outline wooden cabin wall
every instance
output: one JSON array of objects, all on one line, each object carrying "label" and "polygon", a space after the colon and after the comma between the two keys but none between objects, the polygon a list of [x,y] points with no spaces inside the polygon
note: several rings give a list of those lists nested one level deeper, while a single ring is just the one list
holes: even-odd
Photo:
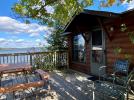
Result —
[{"label": "wooden cabin wall", "polygon": [[69,53],[69,68],[74,70],[79,71],[84,73],[89,74],[90,70],[90,47],[89,43],[84,44],[86,45],[86,63],[85,64],[83,63],[74,62],[72,58],[73,53],[72,55],[73,45],[73,34],[69,34],[71,35],[68,35],[68,45],[69,49],[68,47]]},{"label": "wooden cabin wall", "polygon": [[[125,59],[127,54],[128,56],[129,54],[130,60],[129,58],[130,64],[130,71],[133,67],[134,69],[134,43],[131,42],[129,37],[128,34],[129,30],[130,32],[134,31],[134,19],[133,21],[134,16],[130,15],[132,16],[126,16],[120,19],[116,19],[115,21],[111,22],[110,22],[104,25],[107,26],[113,25],[115,26],[115,30],[113,32],[109,33],[111,32],[108,33],[111,34],[111,41],[107,36],[106,41],[106,57],[107,67],[108,65],[107,70],[107,72],[111,73],[113,70],[113,65],[115,61],[115,60],[120,59]],[[127,27],[127,30],[124,32],[123,33],[120,29],[120,26],[123,22],[123,24],[125,23]],[[115,48],[121,48],[121,52],[119,54],[115,54]]]}]

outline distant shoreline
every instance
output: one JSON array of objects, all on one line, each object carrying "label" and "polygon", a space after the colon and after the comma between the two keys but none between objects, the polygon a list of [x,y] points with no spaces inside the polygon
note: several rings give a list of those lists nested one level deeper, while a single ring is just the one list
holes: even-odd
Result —
[{"label": "distant shoreline", "polygon": [[40,48],[36,47],[37,48],[3,48],[1,49],[0,47],[0,54],[4,54],[15,53],[21,53],[34,52],[39,52],[44,51]]},{"label": "distant shoreline", "polygon": [[18,48],[0,48],[0,50],[13,50]]},{"label": "distant shoreline", "polygon": [[27,48],[0,48],[0,50],[9,50],[22,49],[32,49],[41,48],[43,47],[31,47]]}]

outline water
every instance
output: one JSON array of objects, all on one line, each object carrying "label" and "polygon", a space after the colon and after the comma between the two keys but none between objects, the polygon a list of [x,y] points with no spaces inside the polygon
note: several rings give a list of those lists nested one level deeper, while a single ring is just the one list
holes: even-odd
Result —
[{"label": "water", "polygon": [[[16,56],[12,55],[8,56],[4,56],[0,55],[0,64],[16,63],[29,63],[30,65],[30,55],[20,55]],[[21,49],[10,49],[0,50],[0,54],[7,54],[22,53],[28,53],[35,52],[39,52],[44,51],[40,48],[23,48]]]},{"label": "water", "polygon": [[19,48],[17,49],[10,49],[0,50],[0,54],[5,54],[18,53],[23,53],[36,52],[41,52],[43,50],[40,48]]}]

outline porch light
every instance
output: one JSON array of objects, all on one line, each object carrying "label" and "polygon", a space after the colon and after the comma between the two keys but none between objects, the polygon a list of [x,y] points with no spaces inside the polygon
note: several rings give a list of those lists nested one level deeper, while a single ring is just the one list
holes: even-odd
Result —
[{"label": "porch light", "polygon": [[89,42],[91,36],[91,32],[85,32],[83,33],[82,34],[82,35],[86,42]]},{"label": "porch light", "polygon": [[112,32],[114,31],[114,27],[112,25],[110,28],[111,33]]}]

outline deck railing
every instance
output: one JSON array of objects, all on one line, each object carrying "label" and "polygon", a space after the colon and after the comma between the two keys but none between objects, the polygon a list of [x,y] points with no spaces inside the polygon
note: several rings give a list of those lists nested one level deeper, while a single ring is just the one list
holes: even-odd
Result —
[{"label": "deck railing", "polygon": [[27,63],[33,66],[34,67],[44,67],[48,68],[59,67],[66,66],[67,68],[68,64],[68,52],[64,51],[60,51],[56,52],[42,52],[26,53],[21,53],[5,54],[0,54],[0,64],[12,64],[23,63]]}]

